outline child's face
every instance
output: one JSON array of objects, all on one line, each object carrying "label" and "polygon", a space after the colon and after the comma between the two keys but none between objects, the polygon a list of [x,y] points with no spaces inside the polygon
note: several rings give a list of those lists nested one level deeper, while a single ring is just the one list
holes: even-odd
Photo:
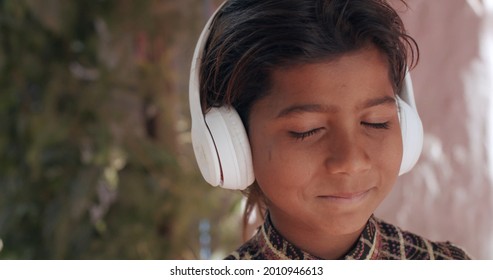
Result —
[{"label": "child's face", "polygon": [[254,104],[250,113],[249,133],[256,179],[267,199],[271,217],[278,230],[289,238],[306,232],[339,235],[359,232],[377,207],[390,191],[398,176],[402,155],[402,140],[393,88],[389,78],[389,68],[384,56],[374,48],[367,48],[343,56],[338,60],[316,64],[309,64],[273,71],[272,86],[267,96]]}]

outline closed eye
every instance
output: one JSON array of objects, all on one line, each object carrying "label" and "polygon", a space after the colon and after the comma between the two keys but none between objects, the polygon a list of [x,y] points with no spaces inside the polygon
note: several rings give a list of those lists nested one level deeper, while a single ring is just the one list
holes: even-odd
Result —
[{"label": "closed eye", "polygon": [[375,123],[361,122],[362,125],[370,128],[379,129],[389,129],[389,122],[379,123]]},{"label": "closed eye", "polygon": [[321,131],[324,128],[317,128],[304,132],[299,132],[291,131],[289,132],[292,137],[298,140],[303,140],[308,137],[312,136]]}]

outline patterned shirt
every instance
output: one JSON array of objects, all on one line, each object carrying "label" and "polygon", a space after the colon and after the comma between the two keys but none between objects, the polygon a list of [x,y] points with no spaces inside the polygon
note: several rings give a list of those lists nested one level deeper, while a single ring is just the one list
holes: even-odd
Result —
[{"label": "patterned shirt", "polygon": [[[437,259],[470,259],[464,250],[448,242],[432,242],[424,238],[410,232],[404,231],[397,227],[380,220],[372,216],[367,223],[357,242],[341,259],[355,260],[373,259],[373,260],[406,259],[422,260]],[[321,259],[302,250],[285,240],[281,235],[274,227],[268,215],[264,223],[253,237],[234,252],[224,259],[231,260],[239,259],[266,260],[319,260]]]}]

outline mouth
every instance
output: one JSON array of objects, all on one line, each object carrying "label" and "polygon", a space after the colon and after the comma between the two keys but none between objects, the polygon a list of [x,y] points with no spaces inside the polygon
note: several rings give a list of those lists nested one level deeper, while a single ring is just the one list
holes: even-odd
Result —
[{"label": "mouth", "polygon": [[329,195],[323,195],[317,197],[333,202],[340,203],[352,203],[360,201],[364,199],[374,188],[374,187],[371,188],[363,191],[357,192],[338,193]]}]

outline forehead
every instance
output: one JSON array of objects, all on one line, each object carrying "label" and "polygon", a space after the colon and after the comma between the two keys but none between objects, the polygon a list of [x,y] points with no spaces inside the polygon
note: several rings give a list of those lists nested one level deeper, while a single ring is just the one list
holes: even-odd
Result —
[{"label": "forehead", "polygon": [[270,93],[274,93],[289,92],[295,90],[305,91],[312,90],[323,87],[323,91],[330,89],[335,89],[349,87],[365,87],[378,86],[384,84],[391,84],[390,79],[390,68],[386,58],[376,47],[369,47],[357,51],[342,55],[336,58],[315,63],[310,63],[276,69],[271,72],[271,84]]},{"label": "forehead", "polygon": [[[373,46],[369,46],[358,50],[346,53],[333,58],[322,59],[312,63],[302,63],[290,65],[284,67],[274,68],[271,73],[272,82],[271,86],[275,87],[284,83],[288,85],[295,82],[299,79],[310,77],[317,78],[322,75],[327,78],[332,77],[335,82],[343,76],[352,73],[357,74],[361,74],[364,72],[380,72],[377,74],[385,73],[385,78],[390,77],[391,70],[386,56],[380,50]],[[308,82],[313,79],[304,81]]]},{"label": "forehead", "polygon": [[366,102],[370,98],[379,98],[385,96],[392,97],[394,93],[389,74],[390,70],[386,57],[374,47],[370,47],[346,54],[334,59],[313,63],[297,65],[273,70],[271,74],[271,85],[267,95],[262,101],[272,108],[283,107],[295,104],[312,103],[330,105],[335,107],[352,105],[353,106]]}]

